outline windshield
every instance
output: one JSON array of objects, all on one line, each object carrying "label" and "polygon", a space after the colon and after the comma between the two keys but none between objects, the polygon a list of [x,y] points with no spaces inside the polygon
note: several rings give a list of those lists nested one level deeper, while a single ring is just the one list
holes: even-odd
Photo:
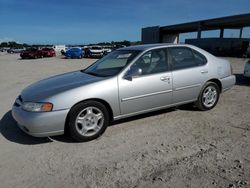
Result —
[{"label": "windshield", "polygon": [[86,69],[84,72],[90,74],[97,76],[105,77],[108,76],[112,76],[116,75],[127,65],[140,53],[140,51],[132,50],[118,50],[111,53],[103,58],[99,60],[95,63]]}]

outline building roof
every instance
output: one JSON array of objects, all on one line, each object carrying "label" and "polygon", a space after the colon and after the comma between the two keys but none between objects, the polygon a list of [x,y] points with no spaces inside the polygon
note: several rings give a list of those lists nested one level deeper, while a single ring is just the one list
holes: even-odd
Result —
[{"label": "building roof", "polygon": [[142,51],[156,47],[161,46],[165,46],[169,44],[164,43],[166,44],[162,43],[158,43],[156,44],[149,44],[139,45],[131,46],[123,48],[118,49],[121,50],[137,50]]},{"label": "building roof", "polygon": [[133,50],[144,51],[150,49],[158,48],[159,47],[163,47],[178,46],[191,46],[193,45],[185,44],[181,44],[165,43],[158,43],[154,44],[147,44],[132,46],[127,47],[118,49],[119,50]]},{"label": "building roof", "polygon": [[212,19],[203,20],[192,22],[180,24],[166,26],[160,27],[160,29],[162,32],[173,33],[173,34],[178,33],[193,32],[197,31],[199,27],[204,31],[204,30],[208,30],[227,29],[237,29],[250,26],[250,13],[246,13],[248,14],[245,14],[230,16]]}]

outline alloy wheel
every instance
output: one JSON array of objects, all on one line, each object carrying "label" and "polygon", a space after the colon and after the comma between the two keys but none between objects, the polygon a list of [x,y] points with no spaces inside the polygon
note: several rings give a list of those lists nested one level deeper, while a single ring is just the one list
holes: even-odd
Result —
[{"label": "alloy wheel", "polygon": [[104,116],[101,110],[95,107],[88,107],[84,109],[77,115],[77,117],[75,123],[76,129],[79,134],[83,136],[92,136],[96,134],[102,127],[104,123]]}]

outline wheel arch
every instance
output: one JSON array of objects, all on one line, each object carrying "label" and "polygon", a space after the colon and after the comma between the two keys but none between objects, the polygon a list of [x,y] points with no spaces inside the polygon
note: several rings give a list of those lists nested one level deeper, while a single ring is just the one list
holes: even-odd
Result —
[{"label": "wheel arch", "polygon": [[88,101],[96,101],[101,103],[107,108],[109,116],[110,121],[112,121],[114,116],[113,115],[113,111],[109,103],[106,101],[102,99],[96,98],[92,98],[84,100],[78,102],[71,107],[67,115],[65,122],[64,129],[64,133],[67,133],[68,131],[68,125],[67,127],[69,119],[69,114],[72,108],[78,104],[81,103]]},{"label": "wheel arch", "polygon": [[213,82],[217,84],[219,88],[221,94],[222,90],[222,84],[220,80],[215,78],[209,80],[206,82]]}]

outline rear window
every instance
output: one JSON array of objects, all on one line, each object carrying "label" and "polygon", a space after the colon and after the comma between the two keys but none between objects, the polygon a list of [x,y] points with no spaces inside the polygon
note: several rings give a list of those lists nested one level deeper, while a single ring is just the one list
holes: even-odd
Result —
[{"label": "rear window", "polygon": [[186,47],[172,47],[168,49],[171,57],[172,67],[173,70],[177,70],[181,69],[194,67],[198,65],[197,64],[191,49]]},{"label": "rear window", "polygon": [[208,62],[207,61],[206,57],[197,51],[195,50],[193,50],[193,53],[197,64],[200,65],[204,65]]}]

